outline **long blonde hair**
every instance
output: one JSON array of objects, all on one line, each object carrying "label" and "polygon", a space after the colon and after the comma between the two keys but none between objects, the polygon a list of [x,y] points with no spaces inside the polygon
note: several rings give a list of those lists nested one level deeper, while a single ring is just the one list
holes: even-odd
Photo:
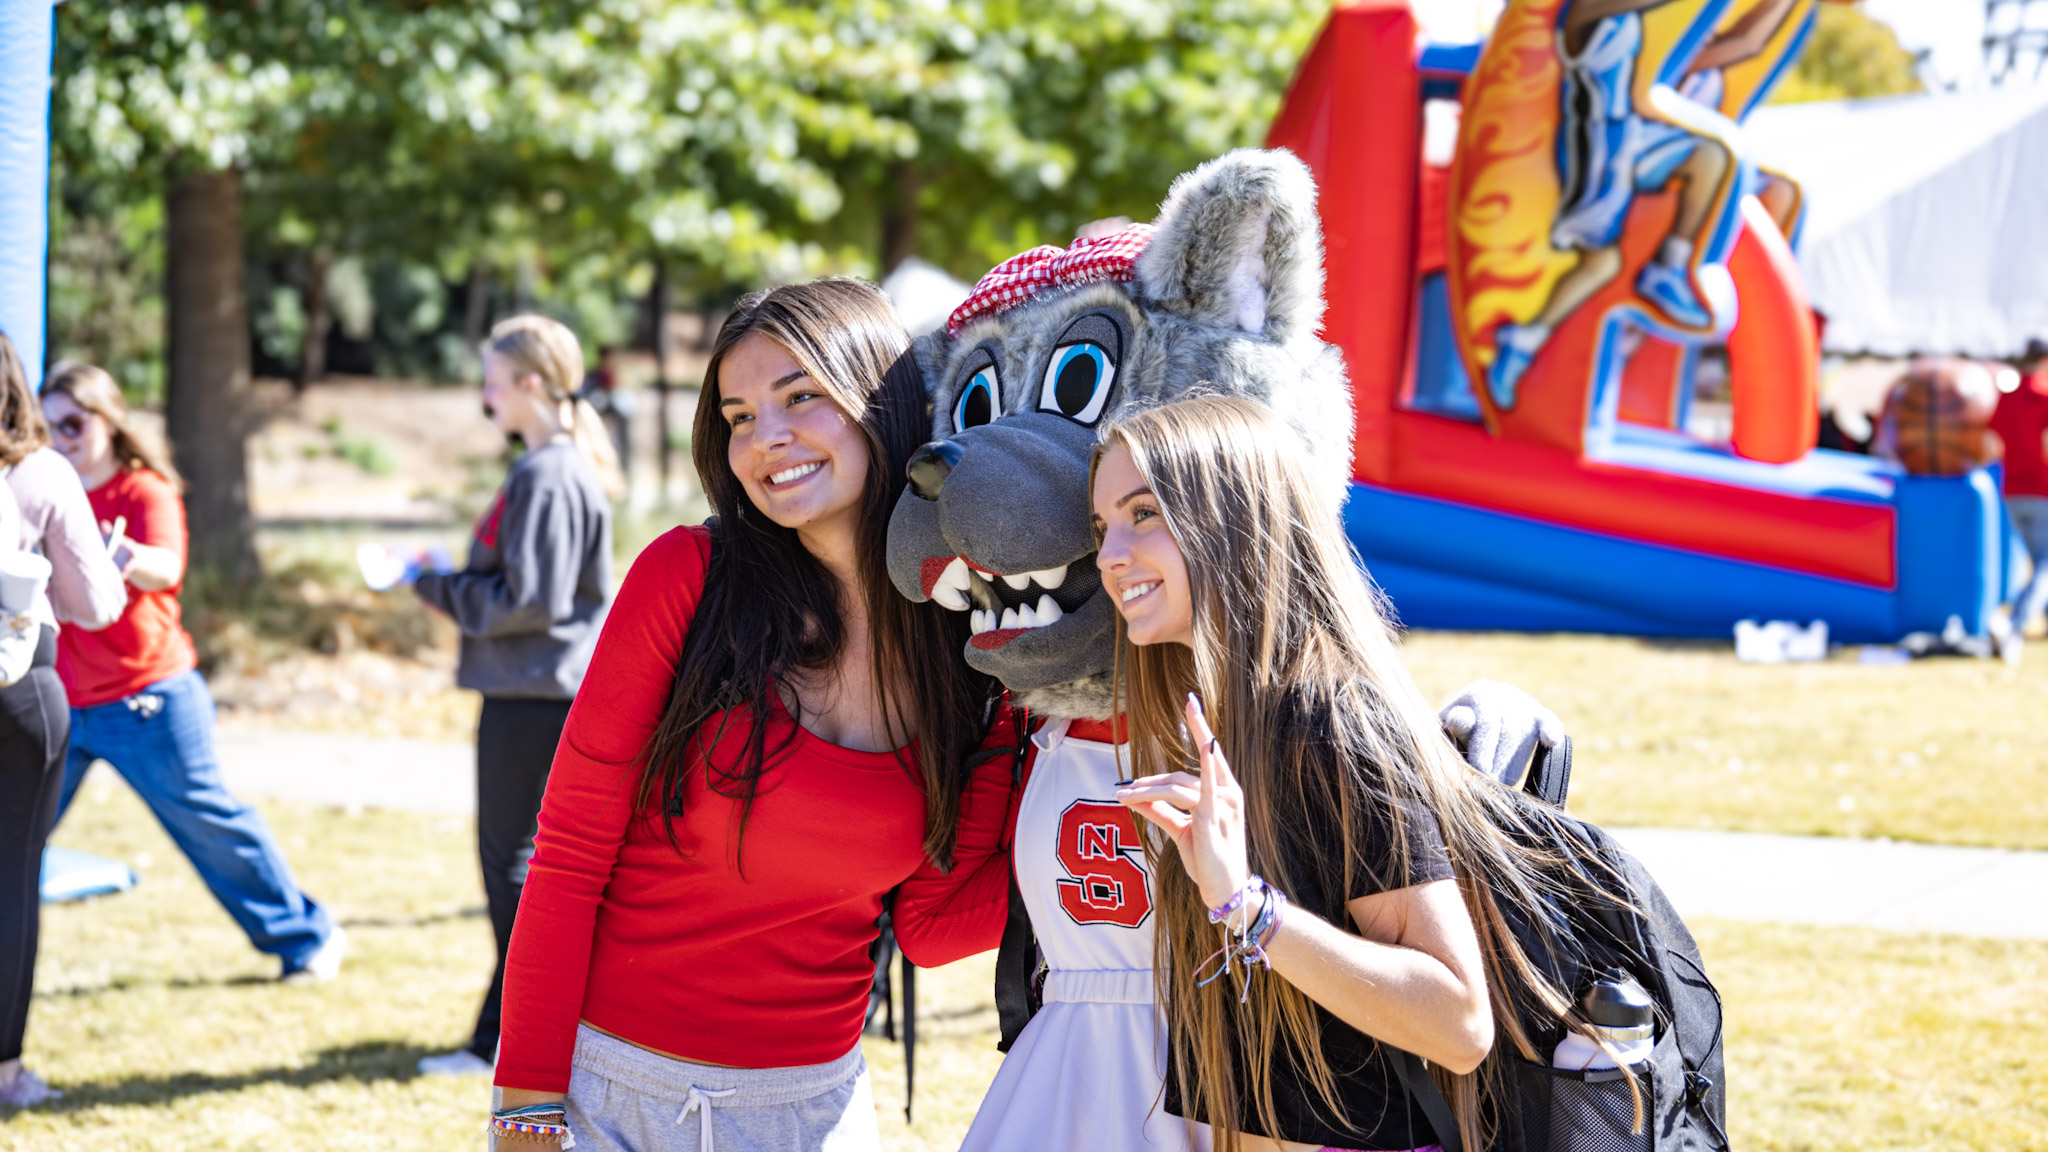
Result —
[{"label": "long blonde hair", "polygon": [[66,396],[80,409],[99,416],[109,424],[111,448],[121,471],[144,469],[154,472],[177,488],[183,485],[168,453],[150,437],[135,428],[119,385],[109,373],[95,365],[76,361],[62,361],[54,367],[44,385],[43,395],[61,394]]},{"label": "long blonde hair", "polygon": [[[1118,623],[1117,692],[1126,693],[1135,775],[1197,769],[1184,744],[1179,714],[1188,691],[1197,691],[1244,792],[1251,869],[1290,894],[1302,891],[1289,859],[1315,870],[1332,907],[1310,909],[1343,925],[1347,877],[1408,875],[1404,810],[1434,814],[1485,956],[1488,992],[1500,1036],[1526,1059],[1539,1059],[1517,1008],[1565,1023],[1568,999],[1531,963],[1503,918],[1494,892],[1531,909],[1559,887],[1545,876],[1561,861],[1518,843],[1502,831],[1539,817],[1504,787],[1465,765],[1407,671],[1381,597],[1365,576],[1333,510],[1303,466],[1298,438],[1263,405],[1234,397],[1204,396],[1148,410],[1105,428],[1094,459],[1123,446],[1148,485],[1186,562],[1193,612],[1193,645],[1132,646]],[[1182,1101],[1207,1117],[1223,1150],[1237,1149],[1239,1117],[1254,1116],[1268,1134],[1279,1135],[1271,1068],[1291,1064],[1339,1127],[1349,1127],[1311,1000],[1283,978],[1258,975],[1244,1004],[1230,980],[1198,986],[1193,963],[1220,943],[1197,888],[1166,847],[1150,842],[1158,894],[1158,998],[1167,1010]],[[1433,1070],[1458,1118],[1466,1148],[1485,1147],[1480,1101],[1504,1046],[1496,1043],[1494,1055],[1468,1076]],[[1362,859],[1355,831],[1368,813],[1390,829],[1390,859]],[[1307,812],[1343,829],[1339,853],[1308,851],[1300,832]],[[1233,1054],[1254,1072],[1240,1085]]]},{"label": "long blonde hair", "polygon": [[578,394],[583,382],[585,365],[580,344],[574,332],[556,320],[537,314],[522,314],[500,321],[492,329],[482,348],[483,354],[504,360],[518,376],[535,375],[541,382],[549,400],[569,411],[564,423],[575,445],[596,469],[607,495],[614,501],[624,498],[626,486],[615,445],[594,406]]}]

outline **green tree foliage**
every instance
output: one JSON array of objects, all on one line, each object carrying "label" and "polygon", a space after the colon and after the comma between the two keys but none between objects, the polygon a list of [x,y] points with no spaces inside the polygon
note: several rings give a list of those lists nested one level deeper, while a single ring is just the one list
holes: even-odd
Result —
[{"label": "green tree foliage", "polygon": [[1819,9],[1817,26],[1794,69],[1771,95],[1770,103],[1787,103],[1877,97],[1923,91],[1912,55],[1903,50],[1891,28],[1869,16],[1860,5],[1823,3]]},{"label": "green tree foliage", "polygon": [[67,184],[121,205],[157,194],[152,164],[235,166],[246,171],[253,247],[322,248],[338,255],[425,257],[457,277],[476,256],[552,269],[595,258],[621,276],[651,253],[735,287],[835,270],[874,273],[882,213],[911,193],[919,252],[968,275],[1023,245],[1067,236],[1081,221],[1109,214],[1148,216],[1173,176],[1222,149],[1258,141],[1327,7],[1323,0],[573,0],[550,4],[350,0],[270,0],[262,4],[67,5],[59,9],[58,153]]}]

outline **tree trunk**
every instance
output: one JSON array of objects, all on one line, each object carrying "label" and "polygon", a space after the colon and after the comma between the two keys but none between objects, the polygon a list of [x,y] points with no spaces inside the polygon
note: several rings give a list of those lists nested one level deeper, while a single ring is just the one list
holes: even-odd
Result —
[{"label": "tree trunk", "polygon": [[657,256],[655,263],[655,275],[649,290],[649,334],[656,365],[655,384],[655,433],[657,440],[658,491],[661,501],[667,502],[672,459],[669,405],[670,390],[668,325],[667,319],[672,306],[670,281],[665,260]]},{"label": "tree trunk", "polygon": [[888,201],[883,210],[881,224],[881,275],[886,276],[905,260],[915,256],[917,244],[917,199],[923,183],[914,162],[904,160],[892,166]]},{"label": "tree trunk", "polygon": [[485,335],[485,325],[488,315],[489,273],[483,262],[479,260],[471,262],[466,293],[463,335],[464,347],[471,356],[477,356]]},{"label": "tree trunk", "polygon": [[331,319],[327,287],[329,256],[325,248],[315,248],[309,256],[308,278],[304,298],[306,327],[297,374],[294,379],[294,394],[302,394],[309,385],[325,378],[325,350]]},{"label": "tree trunk", "polygon": [[246,438],[250,429],[250,330],[246,311],[242,184],[238,170],[188,172],[171,178],[168,197],[166,281],[167,429],[177,465],[184,477],[191,568],[212,573],[230,587],[245,587],[260,575],[248,498]]}]

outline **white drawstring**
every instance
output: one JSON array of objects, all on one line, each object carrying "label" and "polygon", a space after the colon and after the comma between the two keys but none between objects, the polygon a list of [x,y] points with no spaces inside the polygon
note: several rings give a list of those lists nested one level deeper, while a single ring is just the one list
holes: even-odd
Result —
[{"label": "white drawstring", "polygon": [[738,1088],[713,1091],[706,1091],[692,1084],[689,1090],[684,1106],[674,1122],[680,1126],[694,1111],[700,1115],[700,1152],[713,1152],[712,1117],[712,1099],[734,1095]]}]

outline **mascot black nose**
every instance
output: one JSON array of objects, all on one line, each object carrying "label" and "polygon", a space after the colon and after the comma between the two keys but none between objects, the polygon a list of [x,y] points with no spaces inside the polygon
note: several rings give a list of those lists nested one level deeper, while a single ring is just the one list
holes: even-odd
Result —
[{"label": "mascot black nose", "polygon": [[909,460],[906,468],[909,487],[919,497],[928,501],[937,501],[949,475],[963,457],[964,449],[952,440],[941,440],[928,443],[916,451]]}]

